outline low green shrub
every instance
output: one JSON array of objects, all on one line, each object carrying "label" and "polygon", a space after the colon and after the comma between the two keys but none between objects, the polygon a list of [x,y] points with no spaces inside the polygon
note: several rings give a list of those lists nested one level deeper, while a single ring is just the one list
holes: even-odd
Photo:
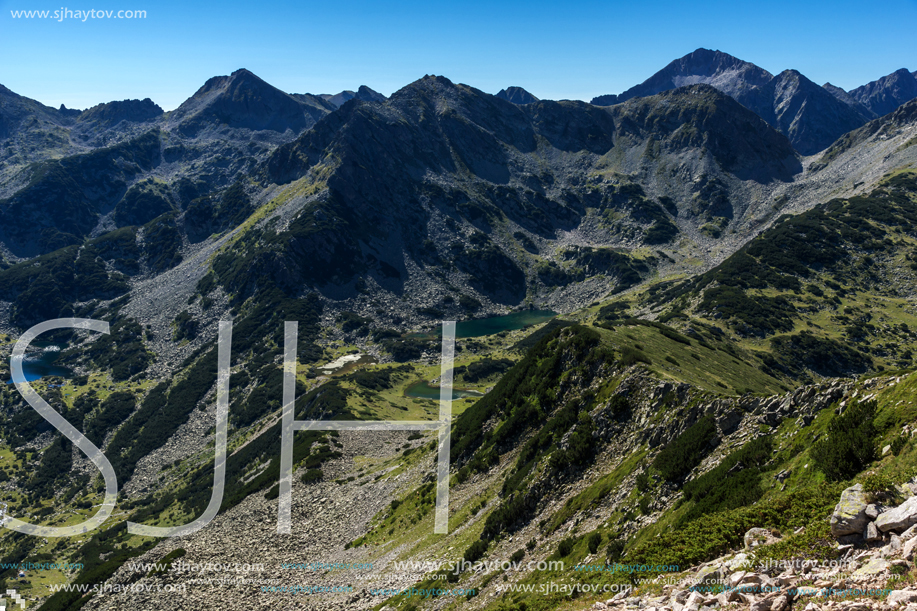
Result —
[{"label": "low green shrub", "polygon": [[877,431],[873,421],[876,414],[876,401],[861,402],[855,401],[840,415],[833,417],[827,428],[827,434],[812,447],[811,455],[816,467],[823,472],[829,481],[843,481],[851,478],[861,471],[871,462],[877,458],[876,443]]}]

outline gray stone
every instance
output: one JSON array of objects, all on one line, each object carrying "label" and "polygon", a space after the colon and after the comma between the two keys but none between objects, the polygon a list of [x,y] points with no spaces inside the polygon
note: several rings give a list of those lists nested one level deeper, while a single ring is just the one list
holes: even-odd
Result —
[{"label": "gray stone", "polygon": [[867,516],[870,520],[875,520],[879,515],[878,509],[875,504],[869,504],[866,508],[865,512]]},{"label": "gray stone", "polygon": [[731,560],[726,563],[727,568],[731,571],[736,571],[741,567],[749,560],[749,556],[744,553],[739,553]]},{"label": "gray stone", "polygon": [[762,528],[751,528],[744,536],[745,549],[751,549],[758,546],[768,544],[775,542],[779,539],[772,534],[768,529]]},{"label": "gray stone", "polygon": [[788,596],[784,595],[780,595],[772,599],[772,603],[769,611],[783,611],[787,610],[790,606],[790,601]]},{"label": "gray stone", "polygon": [[705,591],[713,591],[714,587],[722,585],[725,581],[725,572],[721,566],[715,565],[711,565],[700,570],[690,582],[691,586],[702,586]]},{"label": "gray stone", "polygon": [[917,602],[917,591],[909,590],[894,590],[887,595],[886,602],[891,605],[896,606],[902,604],[906,604],[914,602]]},{"label": "gray stone", "polygon": [[917,549],[917,537],[912,537],[905,542],[902,549],[901,556],[906,559],[909,559],[913,554],[916,547]]},{"label": "gray stone", "polygon": [[903,530],[909,528],[917,523],[917,495],[908,499],[899,506],[883,513],[876,519],[876,526],[883,532],[887,532],[893,530]]},{"label": "gray stone", "polygon": [[706,597],[698,592],[694,590],[688,597],[685,606],[689,608],[694,607],[699,609],[706,601]]},{"label": "gray stone", "polygon": [[862,567],[855,571],[854,575],[863,576],[868,576],[880,574],[886,572],[890,569],[891,565],[887,560],[879,557],[873,557]]},{"label": "gray stone", "polygon": [[863,538],[868,542],[873,542],[879,540],[881,540],[881,536],[874,522],[869,522],[863,534]]},{"label": "gray stone", "polygon": [[727,579],[727,585],[729,588],[733,588],[737,587],[747,573],[744,571],[738,571],[731,574]]},{"label": "gray stone", "polygon": [[837,537],[844,535],[857,534],[862,533],[868,522],[866,511],[867,505],[861,484],[857,484],[843,491],[830,519],[831,530],[832,536]]},{"label": "gray stone", "polygon": [[736,410],[732,410],[722,415],[717,421],[717,423],[721,431],[726,435],[730,434],[736,430],[741,422],[743,417],[743,413]]}]

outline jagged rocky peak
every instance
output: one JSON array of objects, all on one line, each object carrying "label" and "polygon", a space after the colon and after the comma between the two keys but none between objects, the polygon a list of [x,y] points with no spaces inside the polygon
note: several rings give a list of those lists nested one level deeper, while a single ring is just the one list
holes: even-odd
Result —
[{"label": "jagged rocky peak", "polygon": [[521,87],[513,86],[501,90],[495,96],[515,104],[521,105],[533,103],[539,101],[539,99]]},{"label": "jagged rocky peak", "polygon": [[114,101],[97,105],[79,113],[77,121],[81,123],[91,122],[108,126],[113,126],[123,121],[140,123],[156,119],[164,114],[164,110],[149,98],[142,100],[132,100]]},{"label": "jagged rocky peak", "polygon": [[796,70],[788,69],[776,76],[767,85],[737,97],[739,101],[756,112],[777,129],[788,136],[796,150],[806,155],[815,154],[831,145],[840,136],[865,124],[871,118],[857,107],[849,105],[823,87],[817,85]]},{"label": "jagged rocky peak", "polygon": [[618,95],[600,96],[591,100],[593,104],[607,106],[692,84],[706,84],[714,87],[753,111],[788,137],[797,151],[807,155],[823,150],[843,134],[859,127],[875,116],[870,110],[855,99],[842,99],[843,90],[834,91],[830,88],[817,86],[796,70],[786,70],[776,76],[757,66],[720,51],[700,49],[671,63],[644,82]]},{"label": "jagged rocky peak", "polygon": [[839,100],[849,105],[861,109],[867,113],[872,114],[868,109],[859,102],[844,89],[836,86],[829,82],[823,84],[823,88]]},{"label": "jagged rocky peak", "polygon": [[312,126],[316,120],[306,102],[277,89],[246,69],[240,69],[227,76],[219,76],[209,79],[194,95],[179,106],[169,117],[170,123],[185,135],[196,136],[208,127],[223,126],[256,130],[268,130],[282,133],[288,130],[300,132]]},{"label": "jagged rocky peak", "polygon": [[345,90],[337,94],[320,94],[316,97],[320,98],[331,104],[336,108],[341,106],[348,101],[352,99],[356,99],[368,102],[381,102],[386,100],[385,96],[362,84],[356,92],[349,90]]},{"label": "jagged rocky peak", "polygon": [[59,108],[58,111],[61,115],[71,117],[76,117],[80,115],[83,111],[78,109],[69,109],[62,103]]},{"label": "jagged rocky peak", "polygon": [[917,97],[917,76],[906,69],[902,68],[875,81],[868,83],[849,92],[852,97],[871,110],[875,115],[880,116],[890,113],[901,105]]},{"label": "jagged rocky peak", "polygon": [[591,101],[595,105],[609,105],[622,102],[632,98],[652,95],[683,86],[702,83],[711,85],[733,97],[740,92],[760,86],[771,80],[772,76],[767,70],[720,51],[701,48],[674,61],[642,83],[618,95],[599,96]]}]

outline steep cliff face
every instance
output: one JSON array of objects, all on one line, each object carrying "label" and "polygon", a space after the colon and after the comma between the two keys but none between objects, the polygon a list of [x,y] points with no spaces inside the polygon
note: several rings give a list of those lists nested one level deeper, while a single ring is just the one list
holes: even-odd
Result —
[{"label": "steep cliff face", "polygon": [[795,70],[786,70],[775,77],[765,85],[737,94],[735,98],[754,111],[788,137],[798,151],[806,156],[822,151],[844,134],[863,125],[870,118],[858,112],[856,108],[842,102],[824,88],[817,85]]}]

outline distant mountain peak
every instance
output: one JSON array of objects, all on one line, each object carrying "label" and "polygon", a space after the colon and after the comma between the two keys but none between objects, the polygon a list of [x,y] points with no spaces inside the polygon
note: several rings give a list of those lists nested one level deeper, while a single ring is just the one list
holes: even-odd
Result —
[{"label": "distant mountain peak", "polygon": [[[642,83],[618,95],[599,96],[591,101],[596,105],[608,106],[624,102],[635,97],[645,97],[668,90],[700,83],[712,86],[755,112],[766,121],[789,137],[795,148],[804,154],[814,154],[824,149],[846,132],[858,128],[875,116],[874,109],[852,92],[846,92],[829,84],[821,88],[795,69],[788,69],[775,76],[762,68],[721,51],[701,48],[672,62]],[[904,71],[899,71],[895,76],[885,77],[895,82],[897,90],[906,91],[908,82],[916,80]],[[896,99],[903,99],[907,95],[892,95]]]},{"label": "distant mountain peak", "polygon": [[245,68],[234,71],[230,76],[218,76],[210,78],[194,95],[179,106],[170,116],[170,122],[178,125],[181,132],[187,135],[196,135],[208,126],[224,126],[256,130],[268,130],[282,133],[289,129],[298,132],[310,127],[315,122],[305,102],[275,88]]},{"label": "distant mountain peak", "polygon": [[352,99],[356,99],[368,102],[381,102],[388,99],[383,95],[364,85],[361,85],[356,92],[349,90],[345,90],[337,94],[320,94],[316,96],[328,102],[337,108],[341,106]]},{"label": "distant mountain peak", "polygon": [[917,76],[904,67],[886,76],[850,91],[851,96],[878,116],[882,116],[893,111],[901,105],[917,97]]},{"label": "distant mountain peak", "polygon": [[518,105],[530,104],[539,101],[539,99],[521,87],[513,86],[501,90],[495,96]]},{"label": "distant mountain peak", "polygon": [[91,122],[108,126],[113,126],[122,121],[135,122],[139,123],[155,119],[165,114],[163,110],[149,98],[142,100],[132,100],[114,101],[97,105],[82,112],[65,109],[62,104],[62,111],[78,113],[78,123]]},{"label": "distant mountain peak", "polygon": [[838,137],[865,124],[869,119],[868,112],[848,103],[829,90],[816,84],[795,69],[786,69],[762,86],[735,95],[738,101],[754,111],[788,137],[798,151],[805,155],[815,154],[830,146]]},{"label": "distant mountain peak", "polygon": [[857,100],[847,91],[828,82],[822,87],[840,101],[855,109],[859,114],[868,119],[876,118],[875,113]]},{"label": "distant mountain peak", "polygon": [[591,100],[594,105],[609,105],[622,102],[635,97],[644,97],[679,87],[701,83],[708,84],[733,97],[742,91],[763,85],[774,77],[769,72],[755,65],[718,50],[700,48],[674,61],[642,83],[616,96],[600,96]]}]

